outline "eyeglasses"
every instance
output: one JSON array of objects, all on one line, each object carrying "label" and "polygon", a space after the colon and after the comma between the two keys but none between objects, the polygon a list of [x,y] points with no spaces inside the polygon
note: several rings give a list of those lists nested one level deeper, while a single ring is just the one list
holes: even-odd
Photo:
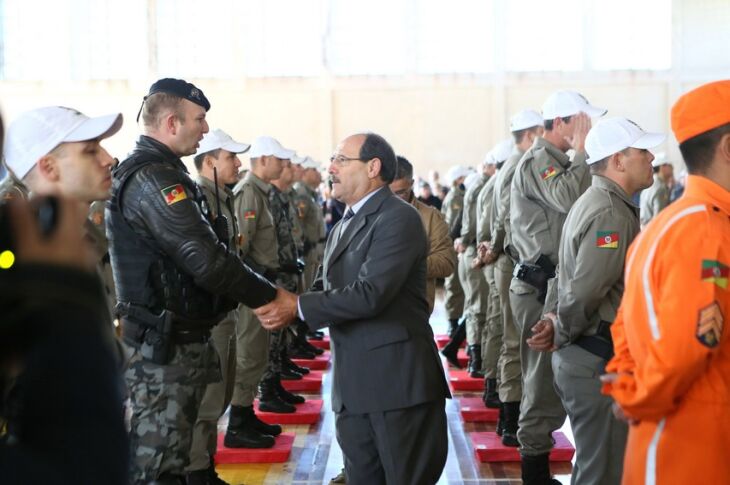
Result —
[{"label": "eyeglasses", "polygon": [[330,159],[330,163],[337,166],[343,166],[347,165],[350,161],[356,161],[354,160],[362,161],[366,161],[359,158],[354,158],[346,157],[342,155],[333,156]]}]

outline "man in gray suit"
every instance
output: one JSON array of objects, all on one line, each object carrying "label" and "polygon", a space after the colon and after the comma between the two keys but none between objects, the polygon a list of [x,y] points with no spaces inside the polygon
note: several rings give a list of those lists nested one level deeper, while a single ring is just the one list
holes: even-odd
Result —
[{"label": "man in gray suit", "polygon": [[265,328],[274,329],[284,326],[298,315],[314,330],[329,326],[335,360],[333,375],[332,407],[336,414],[337,439],[344,453],[347,484],[352,485],[399,484],[435,484],[444,468],[448,448],[445,399],[450,396],[430,326],[426,290],[427,237],[417,211],[392,193],[388,185],[394,178],[397,161],[392,147],[379,135],[369,133],[350,136],[339,144],[329,169],[333,184],[333,196],[347,205],[345,216],[331,232],[326,245],[323,264],[313,286],[320,289],[297,296],[278,290],[285,302],[263,307],[256,312]]}]

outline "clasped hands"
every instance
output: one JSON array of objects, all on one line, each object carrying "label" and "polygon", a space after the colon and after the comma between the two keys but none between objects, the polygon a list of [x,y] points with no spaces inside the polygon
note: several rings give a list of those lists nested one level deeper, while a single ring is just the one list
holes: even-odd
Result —
[{"label": "clasped hands", "polygon": [[254,314],[258,317],[263,327],[270,331],[278,330],[287,326],[297,317],[298,311],[298,296],[295,294],[281,288],[277,288],[277,294],[274,300],[253,310]]},{"label": "clasped hands", "polygon": [[487,242],[480,242],[477,247],[477,256],[472,260],[471,265],[472,269],[480,268],[486,265],[492,264],[498,259],[498,255],[494,250],[492,245]]}]

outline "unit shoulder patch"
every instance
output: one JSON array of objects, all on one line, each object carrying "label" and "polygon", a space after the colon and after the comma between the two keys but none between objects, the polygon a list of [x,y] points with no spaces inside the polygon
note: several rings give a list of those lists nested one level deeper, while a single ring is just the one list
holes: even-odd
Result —
[{"label": "unit shoulder patch", "polygon": [[558,174],[558,170],[556,169],[554,165],[550,164],[545,168],[540,171],[540,175],[543,181],[545,181],[553,177]]},{"label": "unit shoulder patch", "polygon": [[256,219],[256,211],[254,210],[245,210],[243,216],[245,220],[251,220]]},{"label": "unit shoulder patch", "polygon": [[724,319],[719,304],[715,301],[710,305],[700,310],[697,325],[696,336],[700,343],[710,348],[714,348],[719,344],[724,325]]},{"label": "unit shoulder patch", "polygon": [[596,247],[604,249],[617,249],[620,240],[618,231],[596,231]]},{"label": "unit shoulder patch", "polygon": [[702,260],[701,281],[713,283],[723,289],[728,289],[728,278],[730,275],[730,268],[721,262],[716,260]]},{"label": "unit shoulder patch", "polygon": [[180,201],[187,199],[187,195],[184,188],[181,184],[177,184],[165,188],[161,190],[161,192],[165,201],[168,206],[172,205]]}]

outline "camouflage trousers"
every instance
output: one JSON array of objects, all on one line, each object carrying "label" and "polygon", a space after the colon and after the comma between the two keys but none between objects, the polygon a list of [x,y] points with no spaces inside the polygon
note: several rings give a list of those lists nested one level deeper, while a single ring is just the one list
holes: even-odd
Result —
[{"label": "camouflage trousers", "polygon": [[131,355],[125,377],[129,390],[132,411],[130,435],[131,451],[131,477],[133,483],[148,483],[163,474],[183,476],[188,460],[194,426],[202,398],[208,383],[221,381],[218,356],[213,346],[209,343],[175,344],[170,362],[165,365],[155,364],[143,358],[138,350],[128,346]]}]

